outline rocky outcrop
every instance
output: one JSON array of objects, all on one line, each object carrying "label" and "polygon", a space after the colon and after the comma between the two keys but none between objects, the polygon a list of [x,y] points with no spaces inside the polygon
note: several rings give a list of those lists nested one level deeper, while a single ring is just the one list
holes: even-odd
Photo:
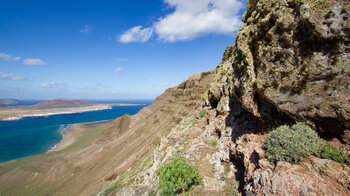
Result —
[{"label": "rocky outcrop", "polygon": [[239,139],[232,150],[234,155],[241,157],[245,168],[244,181],[245,185],[243,190],[247,193],[253,193],[259,195],[308,195],[312,193],[316,195],[348,195],[350,188],[350,169],[348,166],[332,161],[324,159],[320,159],[312,156],[308,157],[304,162],[299,165],[295,165],[285,162],[280,162],[276,165],[272,164],[265,158],[265,154],[262,148],[263,144],[263,140],[266,135],[246,134]]},{"label": "rocky outcrop", "polygon": [[325,0],[320,1],[306,0],[299,1],[293,0],[250,0],[247,4],[247,10],[243,17],[245,25],[240,28],[236,37],[236,44],[227,48],[223,60],[231,65],[226,74],[226,82],[229,86],[230,92],[226,93],[219,88],[209,89],[209,104],[216,109],[216,102],[222,99],[221,92],[229,96],[234,95],[245,109],[264,121],[269,122],[279,119],[279,115],[285,115],[292,119],[306,121],[312,126],[318,129],[323,136],[338,137],[344,142],[349,142],[350,116],[350,22],[349,14],[350,10],[350,1],[341,0],[337,1]]},{"label": "rocky outcrop", "polygon": [[[338,1],[324,0],[318,1],[308,0],[247,0],[247,10],[243,17],[245,25],[240,28],[236,37],[236,44],[228,47],[224,53],[223,62],[217,67],[214,82],[203,97],[203,107],[209,106],[215,110],[216,114],[214,118],[209,119],[208,131],[219,136],[219,147],[212,160],[217,171],[224,173],[223,164],[229,162],[234,165],[235,177],[240,184],[239,189],[247,194],[251,193],[259,195],[273,195],[308,194],[313,193],[321,195],[348,195],[350,188],[349,167],[346,165],[310,156],[301,165],[294,165],[284,162],[280,162],[276,165],[269,163],[265,156],[263,145],[264,138],[268,135],[268,131],[280,124],[288,124],[298,121],[303,121],[315,128],[324,139],[339,141],[338,146],[348,153],[350,141],[350,79],[350,20],[349,16],[350,8],[349,1]],[[227,140],[223,135],[229,135],[231,140]],[[225,124],[224,128],[216,125]],[[285,187],[282,191],[279,187]]]}]

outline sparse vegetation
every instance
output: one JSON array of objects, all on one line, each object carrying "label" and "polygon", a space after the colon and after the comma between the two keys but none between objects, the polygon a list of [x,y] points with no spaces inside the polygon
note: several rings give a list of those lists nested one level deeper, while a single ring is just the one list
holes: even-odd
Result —
[{"label": "sparse vegetation", "polygon": [[188,191],[193,186],[201,184],[202,180],[199,173],[196,168],[189,163],[183,158],[177,157],[170,162],[166,163],[157,170],[157,173],[159,177],[159,182],[158,187],[160,190],[160,195],[173,195],[184,192]]},{"label": "sparse vegetation", "polygon": [[203,118],[207,115],[207,111],[205,110],[201,110],[199,113],[199,117],[202,118]]},{"label": "sparse vegetation", "polygon": [[146,167],[147,169],[153,166],[153,161],[149,159],[147,159],[144,163],[143,165],[145,169]]},{"label": "sparse vegetation", "polygon": [[319,137],[316,132],[304,123],[297,123],[291,127],[286,125],[281,126],[270,132],[270,136],[265,139],[264,146],[266,150],[266,154],[268,158],[271,162],[286,161],[292,163],[298,163],[302,161],[305,157],[314,153],[318,151],[320,146],[320,141]]},{"label": "sparse vegetation", "polygon": [[160,157],[160,161],[163,161],[165,157],[165,154],[164,154]]},{"label": "sparse vegetation", "polygon": [[231,184],[227,184],[224,189],[224,190],[226,193],[226,195],[237,195],[239,194],[237,190],[236,186],[230,183]]},{"label": "sparse vegetation", "polygon": [[347,159],[347,158],[344,152],[340,150],[335,146],[332,145],[328,143],[320,145],[322,146],[320,150],[320,154],[321,158],[323,158],[333,160],[341,163],[345,163]]},{"label": "sparse vegetation", "polygon": [[192,119],[190,122],[192,125],[193,126],[197,124],[198,122],[196,119]]},{"label": "sparse vegetation", "polygon": [[216,147],[217,146],[217,142],[214,140],[208,140],[206,143],[212,147]]},{"label": "sparse vegetation", "polygon": [[111,186],[107,187],[108,188],[104,190],[100,195],[103,196],[107,196],[112,194],[117,188],[121,187],[121,182],[119,181],[115,181],[117,182],[114,182]]},{"label": "sparse vegetation", "polygon": [[148,192],[148,196],[155,196],[156,195],[156,191],[154,191],[153,189]]}]

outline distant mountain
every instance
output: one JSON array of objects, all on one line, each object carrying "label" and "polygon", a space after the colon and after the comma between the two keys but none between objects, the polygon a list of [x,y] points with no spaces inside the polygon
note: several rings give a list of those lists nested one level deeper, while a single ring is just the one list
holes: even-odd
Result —
[{"label": "distant mountain", "polygon": [[46,100],[32,106],[34,108],[38,109],[55,108],[76,107],[86,106],[97,105],[94,103],[81,100],[72,100],[60,99],[56,99],[54,100]]},{"label": "distant mountain", "polygon": [[5,105],[19,104],[20,102],[18,100],[14,99],[0,99],[0,104]]}]

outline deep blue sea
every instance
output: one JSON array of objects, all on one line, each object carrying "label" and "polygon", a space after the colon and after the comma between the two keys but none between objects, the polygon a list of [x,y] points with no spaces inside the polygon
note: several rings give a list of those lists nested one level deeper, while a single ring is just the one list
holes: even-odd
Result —
[{"label": "deep blue sea", "polygon": [[[131,106],[114,106],[112,109],[71,114],[55,115],[44,117],[26,118],[15,121],[0,121],[0,163],[3,162],[16,159],[47,152],[54,146],[61,141],[62,137],[61,131],[71,124],[107,120],[112,120],[125,114],[136,114],[139,110],[153,102],[148,100],[141,101],[119,100],[114,101],[112,100],[105,100],[101,101],[95,100],[89,100],[98,103],[132,103],[145,104],[147,105]],[[24,105],[32,105],[41,101],[32,100],[30,101],[20,101]]]}]

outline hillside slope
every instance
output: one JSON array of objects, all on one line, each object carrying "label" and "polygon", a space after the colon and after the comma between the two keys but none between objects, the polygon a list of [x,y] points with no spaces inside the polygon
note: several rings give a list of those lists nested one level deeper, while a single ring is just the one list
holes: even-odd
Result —
[{"label": "hillside slope", "polygon": [[200,95],[204,93],[213,79],[213,71],[200,74],[194,75],[185,82],[174,88],[169,89],[155,100],[151,105],[143,109],[135,115],[131,116],[125,115],[113,121],[107,129],[96,139],[84,148],[77,151],[58,153],[43,159],[28,159],[14,161],[0,165],[0,189],[2,194],[8,195],[90,195],[98,192],[111,182],[117,176],[121,174],[133,164],[134,162],[147,153],[152,151],[160,142],[161,138],[166,134],[185,117],[193,114],[196,107],[200,105]]},{"label": "hillside slope", "polygon": [[[230,195],[234,194],[281,195],[350,195],[350,169],[348,165],[310,155],[301,164],[293,164],[281,161],[276,164],[270,163],[266,157],[263,143],[270,130],[280,125],[303,121],[313,127],[324,139],[337,146],[349,155],[349,101],[348,97],[350,90],[349,80],[350,60],[349,41],[350,25],[349,18],[350,6],[348,1],[342,0],[337,1],[327,0],[318,1],[308,0],[248,0],[243,20],[246,24],[240,28],[236,38],[236,43],[226,49],[222,63],[212,70],[195,75],[176,87],[167,90],[149,106],[132,116],[125,115],[115,120],[97,138],[84,148],[76,151],[58,153],[48,158],[23,162],[17,161],[0,165],[0,191],[5,195],[19,195],[27,193],[33,195],[139,195],[157,192],[158,178],[156,171],[160,166],[178,156],[182,156],[197,168],[203,178],[203,184],[191,190],[194,195]],[[203,109],[207,112],[203,118],[199,114]]]},{"label": "hillside slope", "polygon": [[[350,34],[350,5],[348,1],[333,1],[329,0],[319,1],[307,0],[303,1],[289,0],[274,1],[266,0],[248,0],[243,20],[246,24],[239,29],[235,44],[227,48],[224,54],[223,61],[215,70],[215,78],[202,98],[202,107],[196,109],[197,114],[184,118],[173,128],[154,151],[142,159],[125,173],[117,177],[115,183],[105,190],[101,195],[125,195],[140,194],[146,191],[157,192],[158,177],[155,171],[163,164],[178,156],[182,156],[197,167],[203,178],[203,184],[192,190],[192,194],[208,195],[256,194],[261,195],[350,195],[350,169],[348,165],[310,155],[301,164],[291,164],[283,161],[273,164],[268,161],[263,147],[264,139],[268,136],[268,132],[279,125],[292,124],[298,121],[305,122],[316,130],[322,138],[343,150],[349,156],[350,149],[349,120],[350,113],[349,102],[350,86],[349,82],[350,58],[349,38]],[[199,117],[198,112],[203,109],[207,110],[207,116],[203,119]]]}]

